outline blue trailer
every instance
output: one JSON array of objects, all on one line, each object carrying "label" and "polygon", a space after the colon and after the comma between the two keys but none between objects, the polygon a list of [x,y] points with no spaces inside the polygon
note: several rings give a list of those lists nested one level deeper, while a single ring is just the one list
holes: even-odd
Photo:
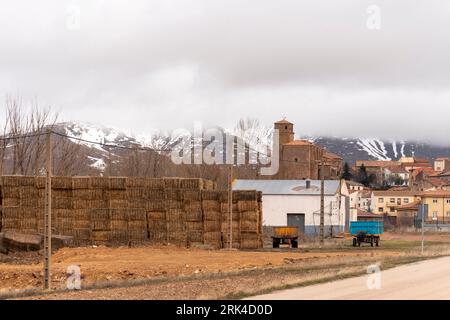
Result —
[{"label": "blue trailer", "polygon": [[350,233],[353,238],[353,247],[361,246],[361,243],[370,243],[373,248],[374,244],[378,247],[380,241],[380,237],[383,232],[383,222],[379,221],[351,221],[350,224]]}]

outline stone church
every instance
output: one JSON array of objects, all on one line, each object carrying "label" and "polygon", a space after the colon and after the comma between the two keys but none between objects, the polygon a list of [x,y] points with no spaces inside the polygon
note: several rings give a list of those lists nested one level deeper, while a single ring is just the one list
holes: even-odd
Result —
[{"label": "stone church", "polygon": [[284,119],[274,123],[274,129],[279,130],[279,156],[280,164],[278,174],[272,177],[272,179],[284,179],[288,180],[295,179],[307,179],[316,180],[320,179],[321,160],[324,159],[324,176],[326,180],[340,179],[343,167],[343,159],[339,156],[324,149],[306,140],[295,140],[294,135],[294,124]]}]

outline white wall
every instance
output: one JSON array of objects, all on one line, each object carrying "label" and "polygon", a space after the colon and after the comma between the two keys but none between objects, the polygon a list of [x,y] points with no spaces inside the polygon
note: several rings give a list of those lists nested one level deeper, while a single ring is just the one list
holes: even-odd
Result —
[{"label": "white wall", "polygon": [[[320,222],[320,195],[263,195],[262,199],[263,211],[263,225],[270,226],[287,226],[287,213],[305,213],[305,226],[319,226]],[[325,225],[341,226],[345,227],[345,197],[341,196],[341,208],[339,212],[338,203],[339,196],[325,196]],[[330,208],[330,202],[333,202],[333,208],[331,218],[329,214]],[[313,214],[313,212],[317,212],[317,214]]]}]

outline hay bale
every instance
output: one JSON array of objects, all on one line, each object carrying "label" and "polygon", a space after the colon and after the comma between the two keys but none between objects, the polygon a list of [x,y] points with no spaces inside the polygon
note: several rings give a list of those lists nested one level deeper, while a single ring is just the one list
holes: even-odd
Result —
[{"label": "hay bale", "polygon": [[106,231],[111,230],[111,221],[109,220],[92,220],[91,223],[93,232],[94,231]]},{"label": "hay bale", "polygon": [[167,189],[178,189],[180,188],[180,184],[181,180],[180,178],[163,178],[164,183],[164,187]]},{"label": "hay bale", "polygon": [[89,209],[78,209],[74,210],[71,210],[74,220],[90,220],[91,214]]},{"label": "hay bale", "polygon": [[126,220],[111,220],[111,230],[128,230],[128,221]]},{"label": "hay bale", "polygon": [[192,211],[201,211],[202,209],[202,205],[201,201],[191,200],[183,200],[183,210],[187,211],[185,212]]},{"label": "hay bale", "polygon": [[40,193],[40,190],[34,187],[20,187],[20,198],[23,199],[31,199],[36,198],[43,197],[45,196],[45,192],[43,189]]},{"label": "hay bale", "polygon": [[143,209],[128,209],[128,220],[131,221],[145,221],[146,219],[146,211]]},{"label": "hay bale", "polygon": [[187,240],[190,244],[193,243],[199,243],[203,242],[204,234],[203,236],[203,231],[188,231],[187,236]]},{"label": "hay bale", "polygon": [[167,222],[164,220],[149,220],[148,223],[148,231],[158,231],[163,232],[165,233],[167,229]]},{"label": "hay bale", "polygon": [[74,218],[73,223],[73,228],[76,229],[87,229],[91,230],[92,224],[90,220],[75,220]]},{"label": "hay bale", "polygon": [[113,189],[125,190],[127,187],[127,178],[125,177],[110,177],[110,188]]},{"label": "hay bale", "polygon": [[256,221],[242,220],[240,222],[240,228],[241,232],[253,232],[257,233],[258,231],[258,225]]},{"label": "hay bale", "polygon": [[164,211],[154,211],[150,212],[147,212],[147,219],[150,220],[165,220],[166,218],[166,212]]},{"label": "hay bale", "polygon": [[52,208],[57,209],[73,209],[73,200],[70,196],[70,198],[60,197],[52,197]]},{"label": "hay bale", "polygon": [[21,198],[21,187],[14,187],[6,186],[2,186],[2,197],[5,198]]},{"label": "hay bale", "polygon": [[128,221],[128,230],[147,230],[147,222],[144,220],[132,220]]},{"label": "hay bale", "polygon": [[[234,221],[232,222],[233,234],[238,235],[240,232],[240,222],[238,221]],[[229,221],[222,221],[221,226],[221,231],[225,233],[228,233],[229,231]]]},{"label": "hay bale", "polygon": [[166,202],[163,200],[152,200],[150,201],[146,201],[145,205],[145,209],[148,211],[165,211],[166,209]]},{"label": "hay bale", "polygon": [[195,190],[182,190],[182,198],[184,202],[196,202],[200,203],[201,201],[201,191]]},{"label": "hay bale", "polygon": [[60,231],[63,230],[73,229],[74,224],[73,223],[73,219],[69,218],[57,218],[56,221],[56,229]]},{"label": "hay bale", "polygon": [[74,214],[73,210],[69,209],[56,209],[52,210],[54,214],[57,219],[60,218],[67,218],[74,219]]},{"label": "hay bale", "polygon": [[37,232],[38,225],[37,220],[36,218],[29,218],[25,219],[20,219],[20,228],[23,233],[25,229],[26,230]]},{"label": "hay bale", "polygon": [[201,192],[201,196],[202,200],[211,200],[220,201],[220,200],[222,197],[222,192],[218,191],[206,190],[202,190]]},{"label": "hay bale", "polygon": [[166,211],[166,217],[168,221],[183,221],[185,220],[186,214],[183,210],[172,209]]},{"label": "hay bale", "polygon": [[180,179],[179,184],[179,188],[184,189],[203,189],[203,180],[198,178],[183,178],[185,179]]},{"label": "hay bale", "polygon": [[2,203],[3,207],[16,207],[21,206],[21,200],[18,198],[4,198]]},{"label": "hay bale", "polygon": [[186,224],[186,228],[188,232],[195,231],[199,231],[203,232],[203,222],[200,221],[200,222],[187,221]]},{"label": "hay bale", "polygon": [[168,241],[171,242],[186,245],[187,243],[187,233],[185,232],[176,231],[174,232],[169,232],[167,235]]},{"label": "hay bale", "polygon": [[135,188],[131,189],[127,189],[126,192],[127,199],[145,199],[147,194],[146,190],[142,188]]},{"label": "hay bale", "polygon": [[93,241],[102,241],[106,242],[110,240],[111,240],[111,232],[109,231],[92,231],[92,235],[91,237]]},{"label": "hay bale", "polygon": [[257,201],[258,199],[258,195],[257,191],[253,190],[241,190],[237,191],[233,191],[233,199],[235,199],[238,201]]},{"label": "hay bale", "polygon": [[6,176],[2,176],[1,183],[2,187],[13,187],[26,186],[35,187],[35,180],[34,176],[13,175],[4,175]]},{"label": "hay bale", "polygon": [[22,213],[22,208],[18,207],[3,207],[2,210],[2,216],[4,220],[13,219],[21,219],[22,216],[21,211]]},{"label": "hay bale", "polygon": [[107,190],[95,189],[91,191],[105,192],[103,196],[100,196],[96,197],[101,199],[104,198],[112,200],[128,200],[129,198],[126,190],[115,189],[113,190]]},{"label": "hay bale", "polygon": [[203,213],[201,210],[195,211],[188,210],[190,211],[186,211],[185,216],[185,220],[188,221],[202,221],[203,219]]},{"label": "hay bale", "polygon": [[178,200],[168,200],[165,202],[167,210],[172,209],[180,209],[180,211],[183,207],[183,202]]},{"label": "hay bale", "polygon": [[220,211],[213,211],[205,210],[203,213],[203,219],[206,221],[215,221],[219,222],[221,221],[221,217],[222,215]]},{"label": "hay bale", "polygon": [[73,190],[69,189],[58,189],[56,190],[52,190],[52,196],[56,197],[60,197],[71,198],[73,197]]},{"label": "hay bale", "polygon": [[109,210],[110,214],[110,219],[113,220],[123,220],[128,221],[128,209],[111,209]]},{"label": "hay bale", "polygon": [[103,190],[99,189],[75,189],[73,190],[72,191],[72,195],[74,200],[87,200],[104,199],[106,196]]},{"label": "hay bale", "polygon": [[237,204],[239,212],[251,211],[255,211],[255,213],[258,209],[258,202],[256,201],[238,201],[238,204]]},{"label": "hay bale", "polygon": [[150,229],[148,230],[149,240],[156,243],[162,243],[166,242],[168,236],[167,235],[166,231],[162,231],[153,229]]},{"label": "hay bale", "polygon": [[74,228],[74,238],[78,240],[91,240],[92,236],[92,232],[90,228]]},{"label": "hay bale", "polygon": [[40,177],[35,177],[35,187],[39,189],[44,189],[46,186],[46,177],[42,176],[38,176]]},{"label": "hay bale", "polygon": [[72,189],[91,189],[91,178],[89,177],[82,177],[78,176],[72,178]]},{"label": "hay bale", "polygon": [[127,181],[126,182],[126,187],[127,189],[132,188],[144,188],[148,187],[148,179],[144,178],[128,177]]},{"label": "hay bale", "polygon": [[207,233],[216,232],[220,233],[221,231],[221,222],[219,221],[206,221],[205,219],[204,224],[204,232]]},{"label": "hay bale", "polygon": [[202,200],[202,206],[203,210],[208,211],[216,211],[220,212],[221,210],[221,205],[219,201],[215,200]]},{"label": "hay bale", "polygon": [[58,176],[60,177],[52,177],[51,181],[52,189],[72,189],[72,177],[64,177]]},{"label": "hay bale", "polygon": [[128,233],[129,241],[136,242],[143,242],[148,240],[148,234],[146,230],[129,230]]},{"label": "hay bale", "polygon": [[[232,220],[235,221],[240,221],[240,213],[236,211],[233,211],[232,214]],[[222,212],[222,217],[221,215],[222,221],[228,221],[229,219],[229,212]]]},{"label": "hay bale", "polygon": [[241,220],[245,220],[257,222],[259,219],[259,212],[257,211],[244,211],[240,213],[241,215]]},{"label": "hay bale", "polygon": [[129,240],[129,234],[127,230],[123,230],[115,229],[111,231],[111,241],[115,243],[121,243],[119,244],[127,243]]},{"label": "hay bale", "polygon": [[73,205],[73,209],[97,209],[108,208],[108,202],[105,200],[84,200],[74,199],[72,203]]},{"label": "hay bale", "polygon": [[91,212],[91,219],[92,221],[99,220],[110,220],[110,210],[108,209],[92,209]]},{"label": "hay bale", "polygon": [[114,199],[112,200],[108,200],[109,205],[107,206],[112,209],[127,208],[129,207],[129,201],[127,200]]},{"label": "hay bale", "polygon": [[149,190],[145,190],[145,195],[143,196],[147,199],[152,200],[164,200],[166,195],[165,196],[165,191],[162,189],[147,189]]},{"label": "hay bale", "polygon": [[108,177],[90,177],[90,187],[94,189],[110,189],[110,185],[111,179]]}]

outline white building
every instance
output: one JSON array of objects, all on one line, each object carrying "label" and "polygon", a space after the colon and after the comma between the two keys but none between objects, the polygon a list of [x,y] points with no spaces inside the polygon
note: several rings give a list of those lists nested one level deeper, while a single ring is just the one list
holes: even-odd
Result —
[{"label": "white building", "polygon": [[371,196],[371,191],[363,185],[359,183],[352,181],[347,181],[343,180],[341,183],[341,195],[348,197],[348,206],[350,211],[349,218],[350,221],[357,221],[358,212],[361,210],[368,211],[370,210]]},{"label": "white building", "polygon": [[[320,180],[236,180],[233,184],[233,190],[257,190],[262,192],[263,226],[298,226],[300,231],[308,235],[318,235],[320,226]],[[340,180],[326,180],[324,189],[325,211],[325,235],[336,234],[345,230],[348,213],[345,197],[340,194]]]}]

